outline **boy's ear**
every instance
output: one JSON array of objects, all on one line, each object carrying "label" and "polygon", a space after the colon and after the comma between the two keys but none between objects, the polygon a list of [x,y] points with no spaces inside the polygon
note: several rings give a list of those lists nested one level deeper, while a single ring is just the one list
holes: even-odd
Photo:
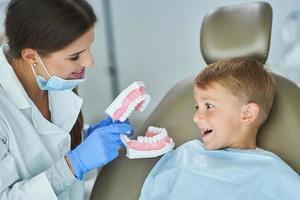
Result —
[{"label": "boy's ear", "polygon": [[259,111],[259,106],[255,103],[250,103],[248,104],[243,106],[242,108],[241,123],[244,125],[248,125],[254,122],[257,118],[260,110]]}]

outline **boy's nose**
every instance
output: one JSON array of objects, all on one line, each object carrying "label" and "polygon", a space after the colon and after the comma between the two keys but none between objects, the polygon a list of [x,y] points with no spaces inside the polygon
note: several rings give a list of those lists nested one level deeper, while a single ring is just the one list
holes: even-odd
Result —
[{"label": "boy's nose", "polygon": [[194,114],[193,119],[194,123],[198,123],[203,121],[204,120],[204,116],[202,112],[199,110]]}]

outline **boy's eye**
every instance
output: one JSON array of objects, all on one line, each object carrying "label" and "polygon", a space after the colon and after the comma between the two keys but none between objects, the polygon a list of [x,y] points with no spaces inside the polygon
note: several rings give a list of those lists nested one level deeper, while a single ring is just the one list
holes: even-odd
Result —
[{"label": "boy's eye", "polygon": [[213,107],[213,105],[209,103],[205,103],[206,108],[209,109]]},{"label": "boy's eye", "polygon": [[72,61],[75,61],[79,59],[79,55],[75,55],[77,56],[70,57],[71,62]]},{"label": "boy's eye", "polygon": [[193,107],[197,110],[199,109],[199,106],[197,105]]}]

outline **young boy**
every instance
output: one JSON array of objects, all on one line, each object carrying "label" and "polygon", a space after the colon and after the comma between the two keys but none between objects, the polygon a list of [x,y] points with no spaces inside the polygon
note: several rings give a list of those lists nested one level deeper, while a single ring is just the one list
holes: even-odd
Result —
[{"label": "young boy", "polygon": [[152,199],[163,200],[169,199],[174,200],[179,199],[224,200],[239,199],[248,200],[300,199],[300,176],[295,172],[276,155],[256,147],[256,139],[258,130],[267,118],[272,106],[275,89],[274,77],[264,67],[260,62],[250,58],[235,58],[217,62],[206,67],[195,79],[194,95],[196,112],[194,115],[193,120],[199,128],[202,141],[194,140],[188,142],[167,154],[157,163],[148,176],[142,188],[140,200]]}]

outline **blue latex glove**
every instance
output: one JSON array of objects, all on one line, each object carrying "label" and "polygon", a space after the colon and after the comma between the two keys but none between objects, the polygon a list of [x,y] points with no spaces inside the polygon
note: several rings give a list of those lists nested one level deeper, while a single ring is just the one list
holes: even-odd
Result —
[{"label": "blue latex glove", "polygon": [[[107,118],[95,124],[90,125],[85,134],[85,138],[87,138],[95,129],[106,126],[113,124],[118,124],[123,123],[131,125],[130,124],[128,118],[127,120],[123,122],[117,121],[112,121],[114,120],[110,117],[107,117]],[[134,133],[133,128],[132,130],[128,135],[128,136],[132,136]]]},{"label": "blue latex glove", "polygon": [[88,171],[92,169],[101,167],[105,165],[109,162],[114,159],[119,155],[118,150],[121,146],[120,134],[123,134],[132,130],[131,125],[124,123],[120,123],[118,124],[113,124],[94,129],[92,133],[79,145],[73,150],[68,153],[67,156],[73,168],[75,174],[78,179],[82,180],[84,174]]},{"label": "blue latex glove", "polygon": [[106,126],[113,124],[113,121],[111,117],[107,117],[107,118],[95,124],[90,125],[85,134],[85,138],[87,138],[95,129]]}]

